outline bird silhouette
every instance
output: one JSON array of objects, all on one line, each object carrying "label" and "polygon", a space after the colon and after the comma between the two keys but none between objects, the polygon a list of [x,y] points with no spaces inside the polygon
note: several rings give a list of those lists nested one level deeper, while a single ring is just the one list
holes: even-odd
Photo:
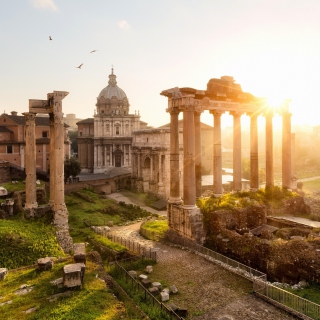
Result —
[{"label": "bird silhouette", "polygon": [[52,38],[53,37],[49,36],[49,40],[52,40]]},{"label": "bird silhouette", "polygon": [[92,50],[90,53],[96,52],[98,50]]},{"label": "bird silhouette", "polygon": [[80,64],[80,65],[75,68],[77,68],[81,69],[81,68],[83,64],[84,63]]}]

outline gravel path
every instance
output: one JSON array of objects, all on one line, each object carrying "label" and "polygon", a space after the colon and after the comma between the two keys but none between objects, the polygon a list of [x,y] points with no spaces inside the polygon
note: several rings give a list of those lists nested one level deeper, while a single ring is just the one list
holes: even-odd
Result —
[{"label": "gravel path", "polygon": [[140,223],[129,226],[121,227],[113,227],[112,232],[139,242],[146,246],[159,248],[157,255],[159,261],[154,267],[153,273],[149,275],[149,280],[161,282],[164,287],[174,285],[178,288],[179,292],[177,295],[170,295],[170,302],[181,308],[186,308],[189,314],[187,319],[198,320],[241,320],[245,319],[252,320],[281,320],[298,319],[256,297],[252,293],[252,283],[249,281],[226,270],[219,266],[207,261],[203,258],[197,255],[182,249],[172,246],[144,239],[139,234]]}]

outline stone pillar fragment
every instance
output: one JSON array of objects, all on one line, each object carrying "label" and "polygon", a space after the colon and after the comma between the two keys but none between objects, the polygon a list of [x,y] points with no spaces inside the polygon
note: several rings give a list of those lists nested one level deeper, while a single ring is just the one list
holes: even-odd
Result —
[{"label": "stone pillar fragment", "polygon": [[258,136],[257,119],[258,115],[254,113],[250,115],[250,187],[253,191],[258,189],[259,187],[258,156]]},{"label": "stone pillar fragment", "polygon": [[38,206],[36,196],[36,152],[35,129],[35,120],[36,114],[34,113],[28,112],[22,114],[25,116],[26,136],[25,135],[26,143],[26,176],[26,198],[25,209],[30,210],[29,217],[33,216],[32,209],[37,208]]}]

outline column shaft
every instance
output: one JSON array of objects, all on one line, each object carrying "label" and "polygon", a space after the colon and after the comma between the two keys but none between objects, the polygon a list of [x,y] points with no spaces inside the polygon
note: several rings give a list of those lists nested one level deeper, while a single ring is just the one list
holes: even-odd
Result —
[{"label": "column shaft", "polygon": [[221,112],[217,112],[216,111],[212,112],[212,113],[214,117],[214,131],[213,129],[214,135],[214,142],[213,161],[214,159],[213,168],[214,179],[213,184],[213,190],[214,194],[219,195],[223,194],[222,193],[222,162],[221,141]]},{"label": "column shaft", "polygon": [[258,138],[257,119],[257,115],[253,113],[250,117],[250,187],[252,190],[256,190],[259,188],[258,157]]},{"label": "column shaft", "polygon": [[241,164],[242,160],[241,155],[241,114],[237,113],[233,113],[234,126],[233,129],[233,190],[236,191],[241,191],[242,189],[242,175],[241,168],[242,168]]},{"label": "column shaft", "polygon": [[282,115],[282,187],[290,189],[291,187],[291,113],[285,111]]},{"label": "column shaft", "polygon": [[195,140],[194,117],[194,110],[187,109],[183,111],[183,134],[184,156],[184,164],[183,181],[184,179],[183,188],[183,195],[184,205],[195,205],[196,200],[195,183]]},{"label": "column shaft", "polygon": [[274,173],[273,152],[273,122],[272,124],[273,118],[273,114],[269,113],[267,113],[265,119],[266,117],[266,138],[265,136],[266,142],[266,188],[275,186],[274,185]]},{"label": "column shaft", "polygon": [[54,140],[55,135],[54,118],[53,112],[49,114],[50,120],[50,163],[49,161],[50,169],[50,199],[49,204],[50,204],[52,208],[54,204],[55,184],[55,161],[54,152],[55,146],[54,148],[55,142],[55,138]]},{"label": "column shaft", "polygon": [[202,180],[201,169],[202,165],[201,160],[201,126],[200,117],[201,113],[195,111],[194,115],[194,119],[195,137],[195,169],[196,189],[196,198],[201,197],[202,191],[201,193]]},{"label": "column shaft", "polygon": [[[178,121],[179,111],[175,110],[170,112],[170,120],[171,118],[170,125],[170,196],[169,201],[172,203],[181,203],[180,190],[180,173],[179,175],[180,170],[179,157],[180,152],[179,143],[179,125]],[[159,183],[160,181],[160,171],[159,173]],[[161,159],[159,156],[159,162]]]},{"label": "column shaft", "polygon": [[30,209],[38,207],[36,193],[36,153],[35,130],[35,113],[24,113],[25,118],[26,134],[26,145],[25,149],[26,153],[26,158],[25,162],[26,164],[25,168],[26,172],[26,198],[25,209]]}]

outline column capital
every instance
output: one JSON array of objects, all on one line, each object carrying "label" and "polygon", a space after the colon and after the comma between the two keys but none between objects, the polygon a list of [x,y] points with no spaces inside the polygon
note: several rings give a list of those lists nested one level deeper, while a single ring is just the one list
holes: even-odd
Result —
[{"label": "column capital", "polygon": [[177,115],[181,112],[180,111],[178,107],[170,106],[166,109],[166,112],[170,114],[171,115]]},{"label": "column capital", "polygon": [[219,110],[212,110],[208,111],[211,112],[209,113],[215,116],[220,116],[225,113],[225,111]]},{"label": "column capital", "polygon": [[23,113],[26,122],[24,123],[27,125],[34,125],[35,123],[35,121],[36,113],[28,112],[24,112],[26,113]]},{"label": "column capital", "polygon": [[228,113],[232,116],[240,116],[241,117],[244,113],[245,112],[239,111],[231,111]]}]

